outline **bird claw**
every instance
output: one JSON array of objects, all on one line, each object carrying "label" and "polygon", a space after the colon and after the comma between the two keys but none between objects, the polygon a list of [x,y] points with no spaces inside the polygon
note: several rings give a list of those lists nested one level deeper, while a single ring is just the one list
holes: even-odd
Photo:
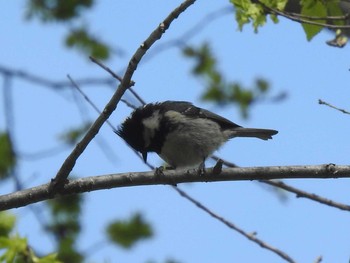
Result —
[{"label": "bird claw", "polygon": [[198,176],[205,176],[206,174],[205,168],[205,164],[203,161],[199,166],[197,170],[197,171]]},{"label": "bird claw", "polygon": [[163,171],[166,169],[162,166],[155,168],[154,175],[157,177],[164,176],[164,175]]}]

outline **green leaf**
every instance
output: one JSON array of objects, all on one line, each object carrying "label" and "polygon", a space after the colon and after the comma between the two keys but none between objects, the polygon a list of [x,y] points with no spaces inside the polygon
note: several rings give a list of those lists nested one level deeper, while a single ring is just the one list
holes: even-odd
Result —
[{"label": "green leaf", "polygon": [[73,128],[59,135],[59,138],[69,145],[75,145],[82,136],[84,135],[91,125],[91,123],[85,123],[78,127]]},{"label": "green leaf", "polygon": [[27,245],[27,240],[16,235],[10,238],[4,237],[0,237],[0,248],[5,250],[4,255],[3,253],[0,257],[3,261],[1,262],[14,262],[14,261],[17,257],[21,257],[22,255],[26,254],[27,250],[26,251]]},{"label": "green leaf", "polygon": [[69,20],[75,18],[80,14],[83,9],[90,8],[93,4],[93,0],[71,0],[67,1],[53,0],[33,0],[28,2],[27,18],[31,18],[35,16],[42,20],[43,22],[56,21],[54,20],[60,21],[64,21]]},{"label": "green leaf", "polygon": [[16,217],[13,215],[7,212],[0,212],[0,236],[8,236],[11,231],[12,231],[16,221]]},{"label": "green leaf", "polygon": [[[327,15],[327,10],[325,5],[324,5],[322,0],[303,0],[301,1],[302,7],[301,14],[305,16],[322,17],[326,17]],[[302,25],[307,37],[308,42],[324,28],[321,26],[312,25],[305,23],[302,24]],[[326,21],[324,20],[317,20],[317,22],[322,23],[326,23]]]},{"label": "green leaf", "polygon": [[260,91],[262,93],[264,93],[268,91],[269,89],[269,83],[264,79],[258,78],[256,81],[256,86],[259,92]]},{"label": "green leaf", "polygon": [[70,237],[66,237],[66,238],[61,239],[59,243],[59,246],[57,254],[58,254],[58,259],[62,261],[63,262],[71,262],[78,263],[83,262],[83,255],[78,252],[75,248],[75,239]]},{"label": "green leaf", "polygon": [[8,177],[16,164],[16,157],[14,153],[13,146],[10,137],[7,133],[0,133],[0,179],[3,179]]},{"label": "green leaf", "polygon": [[229,0],[235,6],[236,20],[241,31],[245,24],[252,23],[255,32],[258,32],[258,28],[264,26],[266,22],[267,16],[269,14],[271,19],[274,23],[278,22],[277,16],[270,13],[266,11],[265,5],[273,9],[279,10],[283,10],[288,0],[261,0],[261,3],[252,0]]},{"label": "green leaf", "polygon": [[59,263],[63,262],[57,259],[57,254],[55,253],[51,254],[50,254],[41,258],[35,258],[33,261],[33,263]]},{"label": "green leaf", "polygon": [[150,224],[144,221],[141,214],[137,213],[127,220],[118,220],[108,225],[107,229],[107,233],[111,241],[120,246],[127,249],[132,247],[136,242],[142,239],[146,239],[152,237],[153,233],[152,229]]},{"label": "green leaf", "polygon": [[75,194],[77,195],[72,195],[64,196],[53,199],[47,201],[51,209],[53,216],[56,217],[60,215],[61,214],[67,214],[76,217],[80,214],[81,210],[82,195],[81,195]]},{"label": "green leaf", "polygon": [[110,56],[110,47],[106,44],[102,42],[97,38],[88,33],[86,28],[81,28],[71,31],[66,37],[66,45],[69,47],[73,47],[87,55],[98,59],[105,60],[109,58]]}]

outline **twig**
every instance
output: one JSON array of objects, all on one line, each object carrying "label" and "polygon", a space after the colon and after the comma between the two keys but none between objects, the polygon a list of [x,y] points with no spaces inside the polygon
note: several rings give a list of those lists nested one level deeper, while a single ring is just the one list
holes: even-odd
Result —
[{"label": "twig", "polygon": [[296,262],[288,255],[284,252],[274,247],[273,247],[260,239],[257,238],[255,233],[250,234],[246,232],[221,216],[218,215],[199,202],[194,199],[186,193],[175,186],[173,186],[174,190],[175,190],[183,197],[188,200],[214,218],[218,220],[230,228],[234,230],[245,237],[251,241],[268,250],[274,253],[282,258],[288,262],[292,263]]},{"label": "twig", "polygon": [[99,131],[101,127],[111,114],[116,108],[118,103],[125,92],[130,86],[132,77],[140,61],[147,51],[156,41],[160,39],[163,34],[169,27],[172,22],[191,5],[196,1],[194,0],[185,0],[182,4],[173,10],[168,16],[150,35],[141,45],[137,50],[130,60],[128,66],[121,82],[118,88],[110,100],[105,107],[101,115],[96,120],[82,139],[76,146],[64,162],[55,177],[51,182],[50,191],[52,195],[66,183],[67,178],[75,165],[76,161],[91,141]]},{"label": "twig", "polygon": [[265,4],[259,0],[255,0],[255,2],[256,2],[260,5],[266,10],[270,13],[274,14],[275,15],[279,15],[286,18],[296,22],[313,25],[319,26],[331,29],[349,29],[350,27],[350,25],[334,25],[325,23],[321,23],[301,18],[301,16],[294,16],[293,13],[289,13],[280,11],[276,9],[270,7]]},{"label": "twig", "polygon": [[343,109],[341,109],[326,102],[320,99],[319,99],[318,103],[322,105],[325,105],[332,108],[337,110],[345,114],[350,114],[350,112]]},{"label": "twig", "polygon": [[148,54],[147,58],[145,58],[144,62],[149,60],[163,51],[167,49],[175,46],[179,46],[180,47],[185,45],[190,39],[194,37],[202,31],[207,25],[211,23],[215,20],[223,16],[223,15],[230,14],[232,15],[233,11],[232,5],[211,12],[206,15],[196,23],[196,24],[186,31],[180,36],[175,39],[174,39],[158,44],[156,49],[154,49]]},{"label": "twig", "polygon": [[214,174],[211,168],[206,169],[204,176],[198,176],[198,172],[194,170],[185,171],[181,170],[164,171],[164,176],[155,176],[154,171],[133,173],[134,172],[86,177],[69,181],[64,185],[59,193],[52,193],[50,190],[50,184],[46,184],[0,196],[0,210],[4,210],[19,207],[49,199],[59,196],[82,193],[86,192],[112,188],[125,187],[147,185],[173,185],[182,183],[197,182],[211,182],[257,180],[286,179],[294,179],[303,178],[315,179],[346,178],[350,178],[350,166],[340,166],[332,164],[325,165],[305,166],[283,166],[261,167],[233,168],[226,168],[222,170],[220,174]]},{"label": "twig", "polygon": [[[102,62],[95,58],[91,56],[90,55],[90,60],[102,68],[106,71],[116,79],[120,82],[122,81],[122,77],[121,77],[112,71],[109,67],[105,66]],[[132,82],[133,84],[132,85],[135,83],[133,82]]]},{"label": "twig", "polygon": [[[102,114],[100,110],[98,108],[90,99],[82,90],[74,80],[72,79],[70,75],[67,75],[67,77],[70,81],[72,85],[83,97],[93,108],[97,113],[101,115]],[[115,130],[114,126],[113,126],[109,120],[106,120],[106,123],[113,129],[111,130]]]},{"label": "twig", "polygon": [[[100,61],[90,56],[90,59],[95,63],[105,70],[110,74],[116,79],[121,82],[122,80],[122,78],[113,72],[109,67],[105,65]],[[144,100],[130,87],[135,85],[135,82],[132,80],[131,79],[129,90],[142,105],[146,104]]]},{"label": "twig", "polygon": [[314,263],[321,263],[323,259],[324,258],[320,255],[321,256],[317,257]]},{"label": "twig", "polygon": [[[68,81],[55,81],[43,78],[27,72],[20,70],[18,70],[10,69],[0,65],[0,74],[11,77],[14,77],[25,80],[29,82],[33,83],[47,87],[57,90],[59,90],[63,88],[70,88],[72,84]],[[81,86],[82,85],[113,85],[114,83],[113,79],[109,78],[83,78],[85,79],[76,80],[76,83]]]},{"label": "twig", "polygon": [[[315,194],[310,193],[296,188],[286,184],[284,182],[280,181],[259,180],[259,182],[271,185],[272,186],[280,188],[293,193],[297,195],[295,196],[302,198],[306,198],[320,203],[346,211],[350,211],[350,206],[345,204],[340,203],[320,196]],[[233,168],[238,166],[234,164],[227,161],[223,160],[224,165],[228,166]],[[219,158],[215,156],[211,157],[215,160],[215,159],[219,159]]]},{"label": "twig", "polygon": [[322,197],[318,195],[314,194],[304,191],[301,190],[288,185],[281,181],[276,181],[260,180],[260,182],[276,187],[286,190],[286,191],[294,193],[299,198],[306,198],[320,203],[346,211],[350,211],[350,206],[345,204],[339,203],[329,199]]}]

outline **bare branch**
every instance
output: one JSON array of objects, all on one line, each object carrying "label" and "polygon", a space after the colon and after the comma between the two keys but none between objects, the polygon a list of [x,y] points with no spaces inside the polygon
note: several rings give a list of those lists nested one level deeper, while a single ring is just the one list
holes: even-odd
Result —
[{"label": "bare branch", "polygon": [[318,256],[314,262],[315,263],[321,263],[323,259],[322,256],[319,256],[319,258]]},{"label": "bare branch", "polygon": [[130,60],[128,66],[121,82],[118,88],[110,100],[105,107],[102,113],[92,125],[86,134],[73,150],[64,162],[55,177],[51,182],[50,192],[51,191],[55,192],[64,185],[77,160],[91,141],[99,131],[101,127],[115,109],[121,98],[125,92],[130,86],[132,77],[140,61],[147,51],[155,42],[161,38],[164,33],[169,27],[172,22],[184,11],[196,1],[194,0],[185,0],[182,4],[172,11],[168,16],[150,35],[140,46]]},{"label": "bare branch", "polygon": [[[340,203],[320,196],[315,194],[304,191],[301,190],[286,184],[285,183],[281,181],[259,180],[259,182],[283,189],[289,192],[294,193],[298,197],[306,198],[320,203],[346,211],[350,211],[350,206],[345,204]],[[233,168],[238,166],[232,163],[227,161],[223,161],[224,165]],[[212,156],[212,159],[217,160],[219,160],[219,158],[215,156]]]},{"label": "bare branch", "polygon": [[254,232],[249,234],[231,222],[227,220],[221,216],[215,213],[199,202],[194,199],[186,193],[175,186],[173,186],[174,190],[176,190],[181,196],[185,198],[204,211],[214,218],[218,220],[230,228],[234,230],[248,239],[253,242],[257,244],[263,248],[268,250],[274,253],[282,258],[288,262],[292,263],[296,262],[288,255],[284,252],[268,244],[260,239],[256,237],[256,233]]},{"label": "bare branch", "polygon": [[46,184],[20,191],[0,196],[0,210],[4,210],[19,207],[49,199],[59,196],[69,195],[104,189],[145,185],[175,185],[180,183],[199,182],[239,181],[250,180],[291,179],[306,178],[315,179],[346,178],[350,178],[350,166],[343,166],[332,164],[324,164],[326,165],[304,166],[283,166],[261,167],[235,168],[224,168],[220,174],[214,173],[211,168],[207,169],[205,175],[199,177],[196,170],[183,171],[183,170],[164,171],[164,176],[159,176],[153,171],[146,172],[113,174],[87,177],[68,181],[58,192],[52,192],[50,188],[50,184]]},{"label": "bare branch", "polygon": [[[113,72],[109,67],[105,65],[100,61],[92,57],[90,57],[91,60],[102,68],[110,74],[116,79],[121,82],[122,80],[122,78]],[[142,105],[146,104],[146,102],[130,87],[135,85],[135,83],[132,79],[130,82],[129,92],[130,91]]]},{"label": "bare branch", "polygon": [[[51,80],[20,70],[10,69],[0,65],[0,74],[5,75],[3,76],[14,77],[20,79],[22,79],[32,83],[50,88],[56,90],[64,88],[70,88],[72,84],[68,81],[55,81]],[[76,80],[76,83],[81,86],[82,85],[113,85],[114,83],[113,79],[111,78],[86,78],[82,79]]]},{"label": "bare branch", "polygon": [[314,194],[304,191],[301,190],[288,185],[281,181],[276,181],[260,180],[260,182],[271,185],[275,187],[278,187],[287,191],[294,193],[297,197],[310,199],[317,202],[346,211],[350,211],[350,205],[348,205],[336,202],[332,200],[322,197],[318,195]]},{"label": "bare branch", "polygon": [[332,108],[337,110],[345,114],[350,114],[350,112],[343,109],[341,109],[326,102],[320,99],[318,100],[319,104],[324,105],[325,105]]}]

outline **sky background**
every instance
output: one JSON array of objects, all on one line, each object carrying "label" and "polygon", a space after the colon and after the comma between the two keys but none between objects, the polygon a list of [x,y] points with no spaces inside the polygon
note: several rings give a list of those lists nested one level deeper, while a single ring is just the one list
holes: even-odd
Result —
[{"label": "sky background", "polygon": [[[267,79],[272,86],[271,96],[287,91],[288,97],[283,102],[255,104],[251,109],[249,119],[242,119],[236,106],[220,108],[199,99],[205,83],[189,74],[194,62],[183,57],[179,48],[173,47],[160,51],[160,45],[179,38],[211,12],[229,6],[228,1],[211,1],[199,0],[177,19],[150,52],[156,52],[155,56],[146,56],[133,77],[136,92],[148,102],[168,100],[187,100],[220,114],[243,126],[275,129],[280,132],[271,140],[237,139],[229,142],[218,151],[218,155],[241,166],[308,165],[331,163],[349,164],[350,148],[348,136],[350,126],[348,116],[318,103],[318,98],[350,111],[350,72],[349,47],[339,49],[326,46],[325,41],[333,38],[332,32],[324,31],[308,43],[301,25],[281,18],[277,26],[270,22],[256,34],[249,25],[239,32],[233,14],[226,14],[208,24],[205,28],[188,39],[187,44],[197,46],[204,41],[210,42],[221,69],[229,81],[238,81],[246,86],[252,85],[258,76]],[[79,249],[89,254],[87,262],[145,262],[149,259],[159,263],[170,258],[183,262],[285,262],[274,254],[249,241],[206,214],[181,197],[170,186],[145,186],[98,191],[84,194],[83,221],[84,231],[79,239]],[[323,255],[323,262],[348,262],[350,257],[350,242],[349,213],[288,194],[288,202],[281,202],[270,189],[256,182],[223,182],[219,183],[200,183],[179,185],[182,189],[211,209],[248,232],[257,232],[257,237],[287,253],[298,262],[314,262],[318,256]],[[55,81],[66,81],[68,73],[76,80],[89,77],[108,77],[107,73],[79,53],[64,47],[63,38],[69,25],[51,24],[44,25],[36,20],[24,20],[26,1],[0,1],[0,47],[0,66],[24,71]],[[57,91],[18,79],[11,83],[14,111],[15,144],[19,152],[29,154],[56,147],[59,134],[70,128],[78,126],[84,119],[96,119],[96,113],[80,98],[84,111],[83,117],[75,101],[75,92],[69,89]],[[115,55],[106,64],[117,72],[122,72],[135,50],[155,28],[181,1],[168,1],[107,0],[96,2],[96,6],[84,16],[84,22],[90,26],[93,33],[123,51],[123,56]],[[105,124],[98,135],[79,159],[73,171],[79,177],[131,171],[144,171],[149,170]],[[139,243],[130,252],[110,245],[97,246],[104,241],[105,225],[116,218],[126,218],[140,210],[154,227],[155,237],[151,240]],[[71,149],[67,149],[54,156],[37,160],[21,159],[18,171],[27,188],[47,182],[54,176]],[[347,179],[322,180],[300,179],[285,181],[293,186],[345,203],[350,203],[349,184]],[[19,216],[18,233],[27,237],[30,244],[44,254],[53,251],[53,243],[42,230],[40,225],[27,207],[11,211]],[[82,88],[100,109],[106,104],[113,92],[109,87],[96,85]],[[117,126],[132,110],[121,103],[109,120]],[[14,182],[9,181],[0,187],[0,194],[14,191]],[[106,143],[113,153],[109,159],[101,149],[101,143]],[[148,158],[153,165],[161,165],[161,160],[155,153]],[[6,128],[1,107],[0,130]],[[135,104],[137,102],[129,93],[124,98]],[[4,101],[1,91],[0,102]]]}]

